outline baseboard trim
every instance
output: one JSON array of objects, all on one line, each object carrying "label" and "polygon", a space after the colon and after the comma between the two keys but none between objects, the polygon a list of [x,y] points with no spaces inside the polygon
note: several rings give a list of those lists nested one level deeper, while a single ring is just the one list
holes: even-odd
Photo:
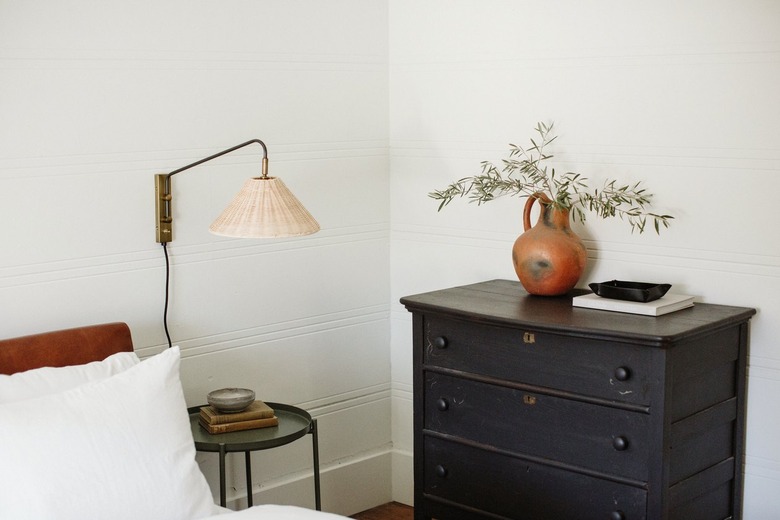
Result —
[{"label": "baseboard trim", "polygon": [[411,506],[414,506],[413,453],[396,450],[392,452],[392,501]]},{"label": "baseboard trim", "polygon": [[[323,511],[344,515],[351,515],[392,501],[392,485],[391,478],[393,462],[393,455],[391,449],[386,449],[331,463],[320,468],[321,498]],[[253,486],[253,504],[275,504],[294,505],[311,509],[315,508],[313,477],[311,470],[270,480]],[[227,507],[234,510],[246,508],[246,497],[242,490],[228,489]]]}]

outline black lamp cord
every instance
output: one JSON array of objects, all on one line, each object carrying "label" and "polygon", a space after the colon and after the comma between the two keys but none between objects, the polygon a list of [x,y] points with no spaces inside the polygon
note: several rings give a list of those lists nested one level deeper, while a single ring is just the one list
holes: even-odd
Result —
[{"label": "black lamp cord", "polygon": [[168,348],[171,348],[172,343],[168,327],[167,319],[169,300],[169,292],[170,266],[167,248],[167,243],[163,241],[162,245],[164,253],[166,270],[165,279],[165,297],[163,319],[164,328],[168,344]]}]

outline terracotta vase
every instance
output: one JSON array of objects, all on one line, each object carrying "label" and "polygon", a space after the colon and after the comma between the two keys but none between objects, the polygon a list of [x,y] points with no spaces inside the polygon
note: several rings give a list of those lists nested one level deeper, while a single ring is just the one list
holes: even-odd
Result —
[{"label": "terracotta vase", "polygon": [[[512,257],[516,273],[523,286],[529,294],[551,296],[565,294],[576,285],[584,270],[587,256],[586,248],[581,240],[572,230],[569,223],[569,211],[556,209],[546,195],[538,193],[528,198],[524,209],[523,218],[525,232],[517,238],[513,247]],[[533,204],[539,200],[540,213],[537,223],[531,228],[530,215]]]}]

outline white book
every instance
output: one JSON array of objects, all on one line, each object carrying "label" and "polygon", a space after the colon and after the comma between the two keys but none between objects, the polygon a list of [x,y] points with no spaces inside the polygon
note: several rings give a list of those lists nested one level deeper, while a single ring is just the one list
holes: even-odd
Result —
[{"label": "white book", "polygon": [[649,302],[639,302],[605,298],[592,293],[575,297],[572,300],[572,306],[578,307],[619,312],[654,316],[658,316],[694,306],[694,296],[679,294],[667,294],[656,300]]}]

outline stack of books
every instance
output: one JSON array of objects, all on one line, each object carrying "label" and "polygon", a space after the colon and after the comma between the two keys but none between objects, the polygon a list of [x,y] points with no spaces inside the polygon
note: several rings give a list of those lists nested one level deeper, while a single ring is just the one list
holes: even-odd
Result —
[{"label": "stack of books", "polygon": [[233,413],[224,413],[220,412],[210,405],[201,407],[199,414],[199,421],[201,426],[210,434],[216,434],[260,428],[273,427],[278,425],[278,419],[275,415],[274,410],[262,401],[256,400],[241,412]]}]

